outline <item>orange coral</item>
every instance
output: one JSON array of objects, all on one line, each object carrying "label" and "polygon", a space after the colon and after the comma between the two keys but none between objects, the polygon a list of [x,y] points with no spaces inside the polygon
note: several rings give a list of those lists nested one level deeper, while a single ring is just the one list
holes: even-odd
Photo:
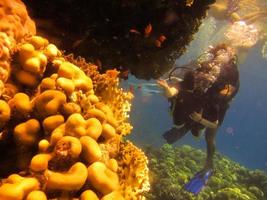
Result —
[{"label": "orange coral", "polygon": [[26,8],[22,1],[18,0],[2,0],[0,3],[0,82],[6,82],[9,76],[10,72],[10,55],[16,46],[16,43],[20,42],[27,35],[35,35],[36,31],[35,25],[28,15]]},{"label": "orange coral", "polygon": [[5,32],[9,37],[14,39],[15,41],[20,42],[25,36],[26,35],[35,35],[36,33],[35,23],[32,21],[28,15],[26,8],[22,1],[18,0],[2,0],[0,3],[0,32]]}]

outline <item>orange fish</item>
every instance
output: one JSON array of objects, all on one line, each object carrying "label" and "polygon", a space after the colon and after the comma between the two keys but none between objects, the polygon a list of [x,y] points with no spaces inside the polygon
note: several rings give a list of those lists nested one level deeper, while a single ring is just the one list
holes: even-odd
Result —
[{"label": "orange fish", "polygon": [[132,33],[137,34],[141,34],[138,30],[134,29],[130,29],[129,32]]},{"label": "orange fish", "polygon": [[156,47],[160,48],[161,46],[161,41],[157,40],[156,39],[154,43]]},{"label": "orange fish", "polygon": [[111,78],[117,78],[120,72],[115,69],[111,69],[113,70],[108,70],[106,71],[106,75],[107,75]]},{"label": "orange fish", "polygon": [[163,35],[160,35],[158,39],[160,42],[164,42],[167,38]]},{"label": "orange fish", "polygon": [[152,30],[152,26],[150,22],[146,27],[144,31],[144,32],[145,37],[147,37],[151,34]]},{"label": "orange fish", "polygon": [[79,39],[81,40],[77,40],[72,44],[72,48],[76,48],[76,47],[80,46],[80,45],[83,41],[83,39]]}]

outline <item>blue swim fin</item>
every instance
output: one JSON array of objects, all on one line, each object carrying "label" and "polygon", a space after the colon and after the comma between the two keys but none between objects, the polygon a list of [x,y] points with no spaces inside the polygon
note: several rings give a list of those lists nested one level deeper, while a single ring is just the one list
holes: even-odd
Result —
[{"label": "blue swim fin", "polygon": [[184,187],[185,190],[194,194],[195,195],[197,195],[203,188],[207,183],[209,179],[212,175],[213,174],[213,170],[211,169],[204,172],[198,172]]}]

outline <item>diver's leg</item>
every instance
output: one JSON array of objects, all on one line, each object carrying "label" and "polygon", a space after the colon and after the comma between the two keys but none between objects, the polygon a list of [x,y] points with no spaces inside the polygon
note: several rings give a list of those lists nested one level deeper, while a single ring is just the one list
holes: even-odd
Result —
[{"label": "diver's leg", "polygon": [[189,130],[185,125],[180,126],[174,125],[170,130],[166,131],[163,135],[164,139],[168,142],[166,143],[172,144],[174,143],[185,135]]},{"label": "diver's leg", "polygon": [[213,167],[213,159],[215,152],[215,138],[217,130],[217,129],[206,128],[205,135],[205,137],[207,145],[207,152],[206,163],[204,169],[212,169]]}]

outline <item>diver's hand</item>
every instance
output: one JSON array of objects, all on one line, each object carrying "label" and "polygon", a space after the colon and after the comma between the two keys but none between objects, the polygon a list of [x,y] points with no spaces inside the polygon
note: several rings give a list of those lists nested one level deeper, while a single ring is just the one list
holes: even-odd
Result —
[{"label": "diver's hand", "polygon": [[236,88],[233,86],[229,84],[226,84],[223,89],[219,92],[220,96],[225,97],[229,97],[235,92]]},{"label": "diver's hand", "polygon": [[191,113],[189,116],[193,121],[198,122],[200,123],[202,119],[202,114],[195,112]]},{"label": "diver's hand", "polygon": [[160,79],[158,80],[157,81],[158,85],[163,88],[164,92],[164,94],[167,98],[171,98],[178,94],[179,92],[179,90],[174,87],[170,87],[168,84],[166,80]]},{"label": "diver's hand", "polygon": [[162,79],[158,79],[157,82],[157,84],[161,87],[166,88],[170,87],[169,86],[166,80]]}]

